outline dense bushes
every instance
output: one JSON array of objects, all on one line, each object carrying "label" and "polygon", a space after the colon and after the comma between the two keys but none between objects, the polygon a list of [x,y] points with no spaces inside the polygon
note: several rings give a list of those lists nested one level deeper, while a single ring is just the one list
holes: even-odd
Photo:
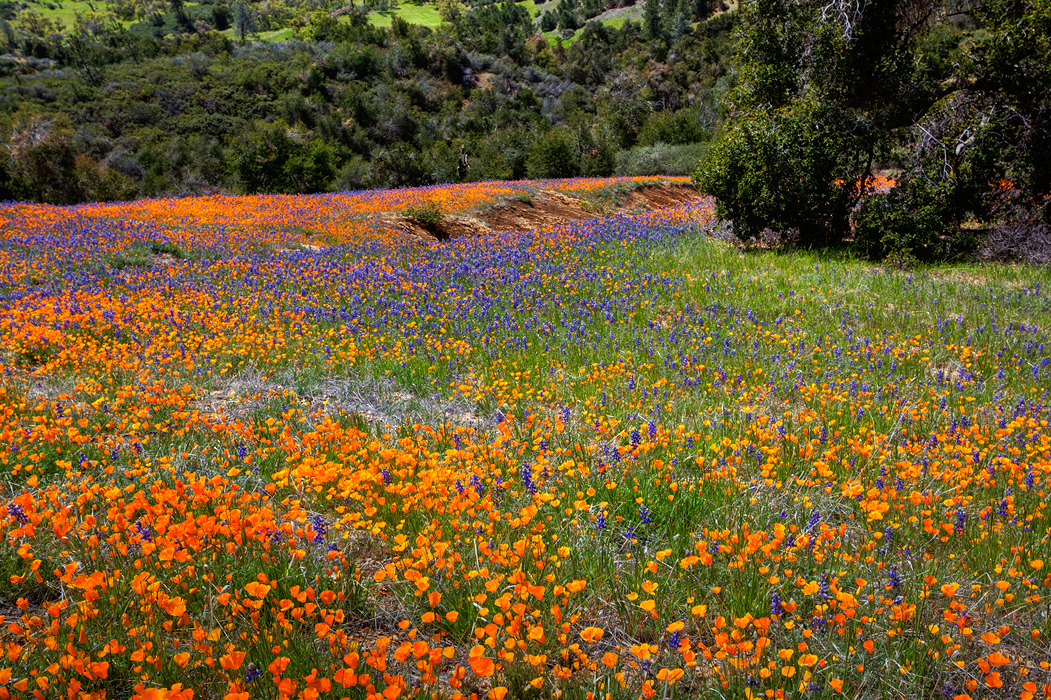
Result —
[{"label": "dense bushes", "polygon": [[580,175],[580,166],[579,157],[569,129],[557,128],[551,130],[537,140],[529,150],[527,158],[528,174],[530,178],[568,178]]},{"label": "dense bushes", "polygon": [[[860,9],[817,1],[756,0],[740,17],[738,86],[731,92],[730,113],[695,177],[700,188],[716,197],[719,214],[732,220],[736,235],[749,239],[764,230],[791,231],[803,246],[838,245],[852,235],[855,250],[874,259],[894,255],[923,260],[945,259],[973,249],[976,228],[995,224],[1007,190],[1016,192],[1025,209],[1048,220],[1051,190],[1051,94],[1041,87],[1051,82],[1051,0],[993,1],[947,16],[903,0],[867,4]],[[900,170],[895,189],[862,200],[876,164],[893,159]]]},{"label": "dense bushes", "polygon": [[871,259],[882,259],[890,255],[927,261],[946,258],[952,250],[956,230],[943,192],[920,179],[911,178],[899,184],[889,192],[872,196],[862,203],[855,217],[854,245],[858,253]]},{"label": "dense bushes", "polygon": [[94,144],[82,134],[75,134],[67,120],[61,119],[53,121],[33,117],[20,120],[14,125],[9,147],[10,158],[0,168],[0,199],[35,199],[65,204],[94,200],[106,200],[128,198],[134,191],[134,185],[126,175],[91,157],[89,153]]},{"label": "dense bushes", "polygon": [[[9,162],[0,177],[0,196],[55,201],[239,191],[302,192],[342,188],[405,186],[456,181],[460,144],[466,146],[471,162],[466,180],[613,174],[620,150],[641,144],[658,152],[708,138],[698,106],[711,112],[718,82],[725,80],[726,36],[688,35],[677,43],[675,62],[653,60],[669,47],[645,42],[639,25],[628,22],[620,30],[589,22],[574,45],[566,48],[535,37],[535,28],[521,4],[480,3],[459,9],[456,23],[434,31],[397,20],[389,31],[369,26],[358,9],[349,22],[326,12],[287,13],[284,3],[247,4],[260,31],[292,22],[299,38],[282,44],[253,43],[249,32],[244,46],[204,25],[190,34],[172,14],[161,14],[121,31],[102,29],[90,39],[96,54],[70,54],[71,40],[61,33],[39,37],[45,59],[20,60],[1,69],[0,133],[11,144],[23,115],[34,114],[49,124],[62,114],[65,133],[60,178],[45,183],[46,171]],[[192,10],[212,26],[237,23],[233,5],[217,0]],[[664,168],[665,156],[647,159],[648,170]],[[566,3],[584,15],[599,6]],[[15,38],[29,41],[22,22]]]},{"label": "dense bushes", "polygon": [[841,240],[847,229],[849,214],[854,201],[855,183],[862,174],[853,169],[856,161],[843,145],[847,137],[818,105],[804,103],[778,113],[749,115],[735,121],[726,128],[721,139],[710,148],[696,176],[700,188],[716,197],[719,215],[733,221],[736,234],[744,239],[755,237],[764,229],[797,230],[799,239],[807,245],[826,245]]},{"label": "dense bushes", "polygon": [[677,111],[670,111],[654,112],[648,119],[638,134],[637,141],[640,146],[652,146],[658,144],[680,145],[697,143],[708,140],[710,134],[702,127],[693,111],[689,109],[684,109]]},{"label": "dense bushes", "polygon": [[316,139],[307,139],[304,135],[294,139],[287,126],[280,123],[257,123],[252,131],[242,136],[232,150],[232,170],[240,190],[244,192],[306,193],[326,190],[335,173],[333,152],[330,147]]},{"label": "dense bushes", "polygon": [[706,158],[707,144],[699,143],[680,145],[657,143],[651,146],[638,146],[631,149],[619,151],[616,159],[615,174],[630,176],[671,175],[688,175],[694,172],[698,164]]}]

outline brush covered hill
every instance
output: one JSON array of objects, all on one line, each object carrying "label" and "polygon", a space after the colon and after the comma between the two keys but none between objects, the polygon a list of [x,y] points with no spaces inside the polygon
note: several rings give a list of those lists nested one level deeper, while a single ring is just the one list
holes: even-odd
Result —
[{"label": "brush covered hill", "polygon": [[435,26],[411,7],[200,3],[126,8],[115,3],[78,12],[53,6],[5,4],[2,37],[8,52],[0,61],[0,132],[8,148],[0,166],[0,198],[66,203],[158,196],[243,192],[300,193],[456,182],[459,147],[465,144],[471,164],[466,180],[692,172],[718,120],[721,93],[726,90],[732,12],[706,19],[716,7],[684,5],[679,15],[695,22],[672,32],[674,22],[586,21],[587,11],[566,1],[559,5],[563,22],[580,28],[554,30],[568,41],[544,38],[533,3],[436,6],[450,19]]}]

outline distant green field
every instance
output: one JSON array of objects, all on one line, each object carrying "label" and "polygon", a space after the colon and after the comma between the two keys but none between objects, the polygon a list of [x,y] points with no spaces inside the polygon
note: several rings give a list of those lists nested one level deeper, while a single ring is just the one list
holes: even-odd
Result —
[{"label": "distant green field", "polygon": [[391,26],[394,16],[402,17],[411,24],[435,28],[441,25],[442,21],[434,5],[418,5],[410,3],[400,3],[393,11],[369,12],[369,22],[375,26],[387,28]]},{"label": "distant green field", "polygon": [[[45,18],[58,21],[65,26],[72,25],[75,15],[90,12],[91,10],[90,3],[85,0],[69,0],[65,2],[29,2],[26,8],[37,12]],[[101,2],[96,6],[96,10],[105,10],[105,4]]]},{"label": "distant green field", "polygon": [[[281,42],[291,40],[295,35],[294,29],[289,28],[265,32],[258,33],[258,40],[265,42]],[[223,32],[233,37],[234,29]]]},{"label": "distant green field", "polygon": [[[418,5],[411,3],[401,3],[392,10],[379,12],[369,12],[369,19],[371,24],[378,27],[389,28],[394,16],[400,16],[410,23],[433,28],[440,26],[441,19],[434,5]],[[532,17],[538,17],[540,10],[535,0],[526,0],[517,4],[526,8]],[[550,2],[545,7],[553,8],[558,3]]]},{"label": "distant green field", "polygon": [[549,0],[546,2],[534,3],[534,6],[537,17],[547,11],[555,11],[559,0]]},{"label": "distant green field", "polygon": [[516,3],[526,8],[529,12],[531,16],[535,18],[538,14],[538,6],[534,0],[527,0],[523,2]]},{"label": "distant green field", "polygon": [[[76,15],[92,12],[104,12],[107,8],[104,1],[94,2],[90,0],[68,0],[52,1],[30,0],[27,7],[40,13],[43,17],[57,21],[65,28],[73,27]],[[395,5],[393,10],[369,13],[369,20],[372,25],[384,28],[390,28],[394,16],[399,16],[412,24],[433,28],[439,27],[442,22],[435,5],[428,4],[422,5],[406,2]],[[610,10],[595,18],[608,26],[618,28],[628,19],[637,19],[641,17],[641,6]],[[255,40],[266,42],[287,41],[294,36],[293,29],[286,28],[257,34]],[[556,9],[557,0],[539,4],[534,0],[526,0],[518,4],[525,7],[533,18],[537,18],[545,11]],[[543,33],[544,38],[557,42],[561,33],[557,31]],[[234,37],[234,29],[228,29],[221,33]],[[576,40],[576,36],[564,41],[564,45],[570,45]],[[134,22],[121,22],[126,27]],[[197,3],[185,3],[188,8]]]},{"label": "distant green field", "polygon": [[[613,9],[602,13],[588,21],[598,21],[610,28],[620,29],[628,20],[641,21],[642,17],[642,4],[637,4],[633,6]],[[542,33],[543,37],[553,43],[557,43],[561,36],[561,29]],[[562,44],[567,47],[575,43],[581,34],[582,29],[578,29],[574,35],[570,38],[562,40]],[[537,7],[539,14],[548,9],[553,10],[557,3],[553,1]]]},{"label": "distant green field", "polygon": [[[542,36],[553,44],[557,44],[560,41],[562,30],[554,30],[549,32],[543,32]],[[562,41],[562,45],[567,47],[573,44],[577,39],[580,32],[578,31],[574,36],[568,39],[561,40]]]},{"label": "distant green field", "polygon": [[[638,21],[642,20],[643,7],[641,1],[633,6],[611,9],[596,16],[588,21],[598,21],[608,27],[619,29],[629,20]],[[547,11],[555,11],[559,0],[553,0],[537,6],[530,0],[529,4],[533,5],[535,9],[534,17],[538,17]],[[548,32],[544,32],[543,36],[550,41],[557,43],[561,35],[560,29]],[[581,30],[577,30],[573,37],[563,40],[563,46],[572,45],[579,38]]]},{"label": "distant green field", "polygon": [[643,7],[642,3],[635,4],[637,5],[609,10],[594,18],[604,23],[607,27],[621,28],[628,20],[641,21],[643,16]]},{"label": "distant green field", "polygon": [[[107,10],[106,1],[76,0],[44,1],[30,0],[28,8],[40,13],[43,17],[57,21],[65,28],[73,27],[76,15],[92,12],[103,12]],[[398,5],[391,11],[369,13],[370,22],[375,26],[389,28],[395,15],[402,17],[412,24],[436,28],[441,24],[441,19],[434,5],[418,5],[411,3],[403,3]],[[258,33],[255,37],[258,41],[270,42],[287,41],[294,35],[293,29],[286,28],[272,31]],[[234,37],[234,29],[229,29],[222,32],[226,36]],[[535,12],[535,4],[529,0],[526,6]],[[188,9],[197,3],[186,3]],[[123,22],[126,27],[133,22]]]},{"label": "distant green field", "polygon": [[[31,0],[26,4],[25,9],[33,10],[45,18],[59,22],[65,29],[73,26],[76,15],[94,12],[102,13],[108,10],[106,3],[102,0],[98,2],[90,2],[86,0],[65,0],[58,2]],[[121,22],[126,26],[131,23]]]}]

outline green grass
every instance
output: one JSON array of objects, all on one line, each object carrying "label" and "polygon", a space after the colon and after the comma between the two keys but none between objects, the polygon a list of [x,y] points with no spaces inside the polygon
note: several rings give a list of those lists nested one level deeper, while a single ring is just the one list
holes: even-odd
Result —
[{"label": "green grass", "polygon": [[554,30],[554,31],[542,33],[542,36],[550,42],[557,44],[561,41],[562,45],[566,47],[570,46],[576,42],[581,34],[581,30],[577,30],[571,38],[561,40],[562,30]]},{"label": "green grass", "polygon": [[[41,2],[37,0],[31,0],[26,4],[25,8],[39,13],[42,17],[58,22],[63,28],[68,29],[73,27],[77,15],[85,15],[89,13],[103,14],[109,11],[106,3],[101,1],[92,3],[88,0],[64,0],[53,2]],[[120,25],[126,27],[134,22],[119,21]]]},{"label": "green grass", "polygon": [[533,0],[526,0],[523,2],[516,3],[527,9],[532,17],[537,17],[539,13],[537,3]]},{"label": "green grass", "polygon": [[598,15],[595,19],[610,27],[620,28],[626,21],[631,20],[641,22],[643,15],[643,11],[641,3],[633,6],[612,9]]},{"label": "green grass", "polygon": [[[264,42],[282,42],[291,40],[295,35],[295,31],[290,28],[284,28],[258,34],[258,40]],[[232,36],[233,30],[228,30],[228,34]]]},{"label": "green grass", "polygon": [[[60,22],[65,27],[72,26],[76,14],[84,14],[91,11],[90,3],[85,0],[67,0],[63,2],[32,2],[28,4],[28,8],[37,12],[43,17]],[[105,6],[102,2],[96,6],[96,11],[105,11]]]},{"label": "green grass", "polygon": [[557,8],[558,0],[548,0],[548,2],[537,3],[533,3],[536,14],[535,16],[539,16],[548,11],[553,11]]},{"label": "green grass", "polygon": [[[597,21],[610,28],[619,29],[628,21],[641,22],[643,9],[640,3],[635,6],[611,9],[600,14],[588,21]],[[536,6],[531,0],[526,7],[532,6],[530,9],[533,14],[534,18],[538,18],[546,11],[555,11],[558,2],[553,1]],[[548,40],[557,43],[561,36],[561,30],[556,30],[541,34]],[[573,37],[562,41],[564,46],[570,46],[577,40],[583,28],[576,31]]]},{"label": "green grass", "polygon": [[411,24],[433,28],[438,27],[443,23],[435,5],[418,5],[410,3],[400,3],[392,11],[369,12],[369,21],[374,27],[389,28],[392,24],[394,16],[401,17]]},{"label": "green grass", "polygon": [[[275,43],[288,41],[296,37],[296,33],[294,29],[288,27],[275,30],[258,32],[249,34],[245,40],[249,43],[255,42],[270,43]],[[233,27],[220,31],[219,33],[234,42],[238,42],[238,35]]]},{"label": "green grass", "polygon": [[[375,27],[390,28],[394,17],[401,17],[411,24],[436,29],[443,23],[435,5],[428,4],[421,5],[406,2],[396,5],[393,10],[369,12],[369,22]],[[27,8],[39,12],[44,18],[56,21],[65,29],[73,27],[77,15],[83,15],[93,12],[102,13],[108,11],[104,2],[93,3],[89,0],[62,0],[54,2],[41,2],[37,0],[30,0]],[[640,19],[642,9],[637,6],[610,10],[594,18],[610,27],[619,28],[629,19]],[[251,36],[252,40],[266,43],[283,42],[294,38],[295,32],[290,27],[275,30],[259,32]],[[529,12],[532,17],[537,18],[545,11],[554,10],[557,5],[555,1],[539,4],[533,0],[526,0],[521,3]],[[557,42],[562,32],[555,31],[542,34],[548,40]],[[219,33],[232,39],[236,38],[234,29],[230,28]],[[120,21],[121,26],[129,26],[141,20]],[[573,44],[577,37],[575,36],[562,42],[567,46]],[[187,10],[197,3],[186,3]]]}]

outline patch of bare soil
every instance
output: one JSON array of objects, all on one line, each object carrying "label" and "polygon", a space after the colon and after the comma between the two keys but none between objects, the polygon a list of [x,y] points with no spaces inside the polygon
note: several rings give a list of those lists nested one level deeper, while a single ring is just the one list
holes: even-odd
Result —
[{"label": "patch of bare soil", "polygon": [[596,217],[679,206],[698,197],[698,192],[692,184],[663,183],[639,187],[618,195],[609,202],[589,202],[552,189],[544,189],[531,196],[523,196],[509,199],[497,204],[477,217],[445,216],[439,224],[426,226],[401,216],[382,217],[385,223],[426,245],[468,236],[479,236],[494,231],[523,231],[575,222]]},{"label": "patch of bare soil", "polygon": [[489,226],[475,218],[460,216],[445,216],[437,228],[437,235],[440,240],[454,240],[461,237],[482,235],[490,232]]},{"label": "patch of bare soil", "polygon": [[481,72],[474,77],[476,81],[474,87],[479,90],[491,89],[493,85],[493,81],[496,76],[494,73],[486,72]]},{"label": "patch of bare soil", "polygon": [[580,200],[552,190],[542,190],[532,198],[511,199],[497,205],[485,213],[481,217],[492,230],[501,231],[511,230],[525,231],[544,226],[550,226],[578,221],[595,216],[584,208],[584,203]]},{"label": "patch of bare soil", "polygon": [[463,398],[445,399],[430,395],[418,395],[399,387],[393,383],[368,378],[332,377],[304,390],[301,395],[312,410],[331,415],[352,415],[361,418],[364,422],[390,431],[400,425],[425,424],[435,426],[447,424],[483,432],[495,428],[497,421],[495,415],[479,412],[477,405]]},{"label": "patch of bare soil", "polygon": [[691,184],[661,183],[661,184],[638,187],[620,197],[620,209],[630,209],[640,207],[652,209],[658,209],[678,206],[697,198],[699,194],[695,186]]},{"label": "patch of bare soil", "polygon": [[190,409],[196,410],[214,422],[223,423],[229,420],[246,420],[252,412],[263,406],[275,396],[280,396],[287,387],[279,381],[275,381],[253,368],[247,368],[232,376],[226,377],[211,391],[200,396],[190,403]]},{"label": "patch of bare soil", "polygon": [[679,206],[698,197],[699,193],[692,184],[662,183],[639,187],[617,196],[615,200],[604,206],[604,202],[590,203],[553,190],[542,190],[530,199],[511,199],[498,205],[481,217],[494,230],[528,230],[539,227],[569,223],[593,217]]},{"label": "patch of bare soil", "polygon": [[427,245],[443,241],[453,240],[464,237],[470,237],[484,235],[491,232],[490,228],[483,222],[475,218],[462,216],[445,216],[440,223],[434,226],[426,226],[401,216],[390,216],[382,219],[389,225],[422,243]]},{"label": "patch of bare soil", "polygon": [[166,266],[178,262],[179,258],[169,253],[157,253],[150,256],[150,264],[154,267]]}]

